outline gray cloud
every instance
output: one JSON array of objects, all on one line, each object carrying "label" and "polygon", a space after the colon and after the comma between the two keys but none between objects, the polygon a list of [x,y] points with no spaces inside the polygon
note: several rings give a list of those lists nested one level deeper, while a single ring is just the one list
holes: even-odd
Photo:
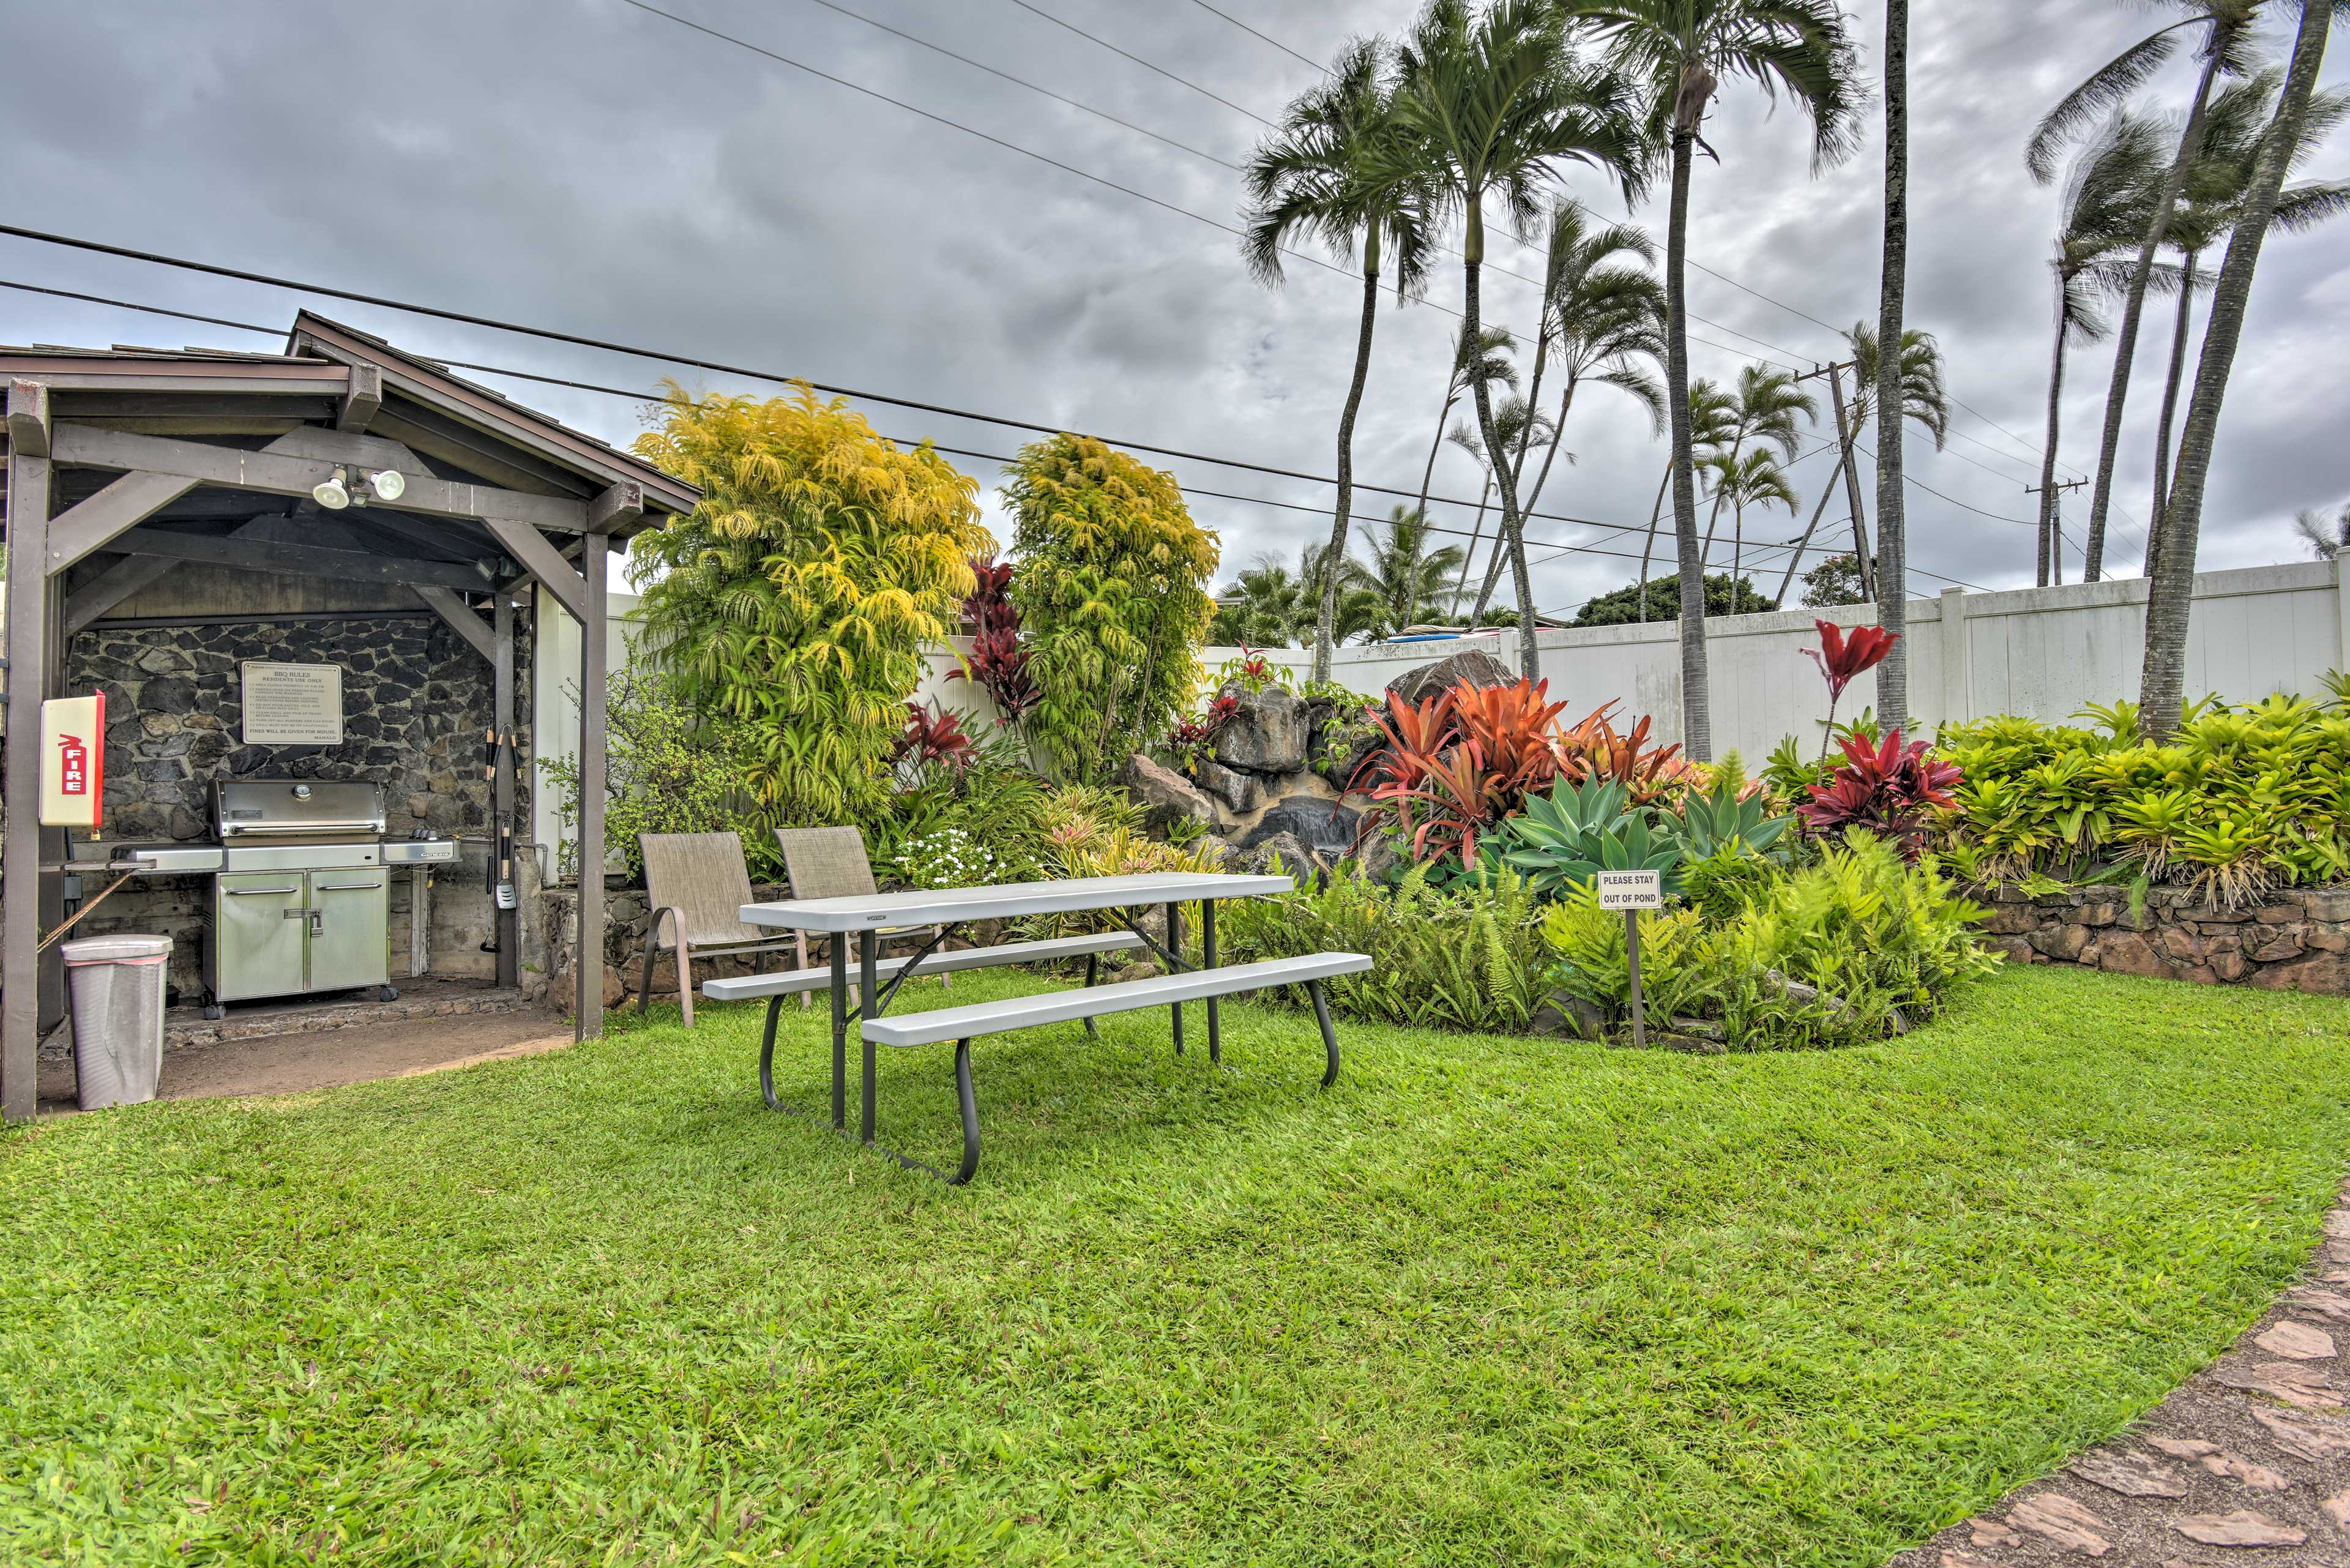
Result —
[{"label": "gray cloud", "polygon": [[[1271,292],[1248,279],[1227,234],[608,0],[416,0],[400,6],[121,4],[16,11],[0,67],[0,122],[13,147],[13,211],[40,226],[1157,443],[1326,472],[1360,298],[1354,281],[1302,262]],[[2045,257],[2055,199],[2023,178],[2019,150],[2039,109],[2147,23],[2108,0],[1987,0],[1918,9],[1914,37],[1912,319],[1940,337],[1971,413],[1945,454],[1912,441],[1910,499],[1920,571],[1995,587],[2029,576],[2030,510],[2050,323]],[[1877,143],[1814,179],[1802,119],[1733,84],[1709,133],[1724,160],[1698,172],[1691,254],[1793,310],[1699,272],[1690,282],[1700,336],[1698,371],[1728,379],[1751,353],[1808,365],[1837,348],[1825,327],[1875,315]],[[2350,410],[2350,251],[2324,233],[2271,242],[2225,425],[2203,553],[2214,566],[2293,556],[2291,511],[2350,495],[2350,463],[2338,435]],[[663,0],[681,14],[1214,220],[1232,222],[1239,180],[1218,164],[1082,114],[802,0]],[[844,0],[885,21],[1230,161],[1245,158],[1258,124],[1002,0]],[[1036,0],[1037,5],[1268,116],[1313,77],[1305,67],[1186,1]],[[1409,489],[1426,459],[1461,284],[1448,265],[1423,304],[1386,308],[1357,448],[1358,475]],[[1576,409],[1544,510],[1645,525],[1663,452],[1636,409],[1596,391]],[[279,325],[297,301],[276,292],[0,240],[0,275]],[[663,368],[323,300],[317,306],[420,351],[649,388]],[[234,334],[18,295],[0,295],[0,338],[262,345]],[[1311,56],[1326,58],[1348,35],[1403,26],[1409,0],[1244,0],[1239,15]],[[1264,550],[1286,556],[1325,527],[1311,515],[1196,497],[1195,511],[1222,535],[1229,568]],[[2116,555],[2135,566],[2159,365],[2147,366],[2129,411]],[[2095,348],[2075,356],[2062,459],[2075,471],[2092,462],[2108,359]],[[1535,568],[1542,604],[1566,607],[1631,576],[1630,561],[1561,553]],[[611,400],[514,383],[514,395],[617,441],[639,428],[634,410]],[[874,407],[879,430],[1007,452],[1019,432]],[[1178,462],[1187,483],[1310,505],[1327,504],[1317,485]],[[1532,287],[1492,275],[1488,314],[1516,327],[1532,319]],[[1439,493],[1474,497],[1474,466],[1449,447],[1438,460]],[[1544,522],[1540,538],[1618,548],[1624,537]],[[1598,179],[1568,187],[1603,213],[1621,211]],[[1495,263],[1531,274],[1540,258],[1504,244]],[[1856,24],[1872,57],[1882,19],[1870,3]],[[1795,470],[1807,493],[1829,477],[1823,457]],[[2338,143],[2308,173],[2348,172]]]}]

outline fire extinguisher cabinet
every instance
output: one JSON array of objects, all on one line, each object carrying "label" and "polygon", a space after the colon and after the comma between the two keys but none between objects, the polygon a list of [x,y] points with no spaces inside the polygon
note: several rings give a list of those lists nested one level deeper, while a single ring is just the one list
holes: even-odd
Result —
[{"label": "fire extinguisher cabinet", "polygon": [[172,943],[167,937],[126,934],[92,937],[66,942],[60,947],[68,984],[79,1106],[85,1111],[154,1099],[163,1054],[166,979]]}]

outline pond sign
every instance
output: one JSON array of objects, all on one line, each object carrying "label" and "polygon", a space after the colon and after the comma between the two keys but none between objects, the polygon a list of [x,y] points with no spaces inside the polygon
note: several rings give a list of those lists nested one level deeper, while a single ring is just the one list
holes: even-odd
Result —
[{"label": "pond sign", "polygon": [[1645,1048],[1645,1010],[1639,970],[1638,912],[1644,909],[1661,909],[1663,901],[1661,871],[1651,869],[1633,870],[1601,870],[1595,880],[1601,909],[1623,910],[1627,928],[1627,975],[1635,1048]]}]

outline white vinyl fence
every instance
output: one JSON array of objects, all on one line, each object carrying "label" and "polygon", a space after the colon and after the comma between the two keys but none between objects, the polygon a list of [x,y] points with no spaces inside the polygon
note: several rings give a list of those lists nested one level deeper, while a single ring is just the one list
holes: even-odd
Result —
[{"label": "white vinyl fence", "polygon": [[[1970,594],[1956,588],[1909,604],[1910,705],[1920,727],[2009,712],[2059,722],[2089,704],[2137,697],[2147,584],[2127,579],[2050,588]],[[2275,692],[2316,693],[2324,671],[2350,668],[2350,563],[2296,563],[2198,575],[2190,626],[2185,691],[2247,701]],[[1810,610],[1711,619],[1708,639],[1716,755],[1735,747],[1755,767],[1785,734],[1815,744],[1825,712],[1825,687],[1802,649],[1818,644]],[[1541,669],[1573,719],[1613,701],[1624,724],[1651,714],[1656,742],[1683,739],[1677,622],[1542,632]],[[561,672],[577,669],[577,627],[541,592],[533,670],[536,750],[540,757],[576,754],[578,725],[576,694]],[[1507,629],[1496,637],[1338,648],[1332,674],[1348,688],[1374,695],[1403,671],[1473,646],[1516,668],[1517,633]],[[931,652],[916,701],[965,712],[974,734],[993,722],[993,706],[981,688],[949,677],[970,643],[959,638]],[[611,595],[611,646],[617,664],[636,635],[634,596]],[[552,846],[559,831],[549,791],[533,791],[536,842]],[[1876,700],[1874,671],[1848,688],[1839,715],[1852,717]],[[1845,626],[1875,624],[1875,606],[1856,605],[1818,613]],[[1265,656],[1304,677],[1311,658],[1305,649],[1268,649]],[[1201,657],[1209,673],[1241,650],[1209,647]]]}]

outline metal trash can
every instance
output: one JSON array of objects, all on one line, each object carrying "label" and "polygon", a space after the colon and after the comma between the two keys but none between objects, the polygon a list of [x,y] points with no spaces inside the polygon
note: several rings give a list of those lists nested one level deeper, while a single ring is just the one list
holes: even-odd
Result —
[{"label": "metal trash can", "polygon": [[68,985],[79,1107],[84,1110],[150,1101],[155,1097],[162,1058],[167,971],[172,942],[168,937],[124,934],[68,940],[61,948]]}]

